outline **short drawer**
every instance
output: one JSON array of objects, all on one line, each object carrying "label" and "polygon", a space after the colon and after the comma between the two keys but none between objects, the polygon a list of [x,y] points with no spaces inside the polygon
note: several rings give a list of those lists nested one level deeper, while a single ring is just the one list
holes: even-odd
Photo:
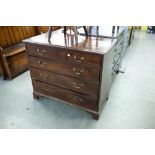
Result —
[{"label": "short drawer", "polygon": [[86,95],[81,94],[73,91],[68,90],[52,85],[43,83],[38,81],[32,80],[34,91],[38,93],[46,96],[51,97],[64,101],[68,102],[72,104],[87,108],[93,110],[97,110],[97,99],[94,99],[93,97]]},{"label": "short drawer", "polygon": [[120,57],[113,66],[112,69],[112,71],[118,72],[120,65]]},{"label": "short drawer", "polygon": [[113,59],[113,64],[115,65],[118,60],[120,59],[120,54],[119,56],[118,54],[114,56]]},{"label": "short drawer", "polygon": [[114,79],[116,76],[119,70],[119,66],[120,66],[119,62],[114,65],[116,66],[113,66],[111,75],[113,80],[114,80]]},{"label": "short drawer", "polygon": [[123,39],[123,35],[124,35],[122,31],[117,37],[118,42],[119,41]]},{"label": "short drawer", "polygon": [[120,56],[122,49],[122,44],[118,44],[120,45],[117,45],[114,49],[115,54],[119,54]]},{"label": "short drawer", "polygon": [[91,52],[79,51],[70,49],[60,48],[49,46],[40,45],[32,44],[27,44],[26,47],[29,55],[34,56],[45,58],[47,58],[53,60],[67,61],[78,63],[90,64],[95,66],[99,66],[101,63],[101,59],[102,59],[100,55],[99,54],[89,53]]},{"label": "short drawer", "polygon": [[97,68],[84,65],[71,63],[66,63],[58,61],[54,61],[42,58],[32,57],[29,56],[29,62],[30,66],[36,68],[45,70],[50,71],[54,73],[59,73],[57,74],[65,75],[78,78],[92,81],[99,82],[99,80],[100,68]]},{"label": "short drawer", "polygon": [[92,82],[90,84],[90,82],[71,77],[58,74],[52,73],[53,72],[48,72],[46,71],[33,68],[30,68],[31,75],[32,79],[38,80],[44,82],[51,84],[68,89],[72,90],[86,94],[90,95],[97,98],[98,96],[98,90],[99,85]]}]

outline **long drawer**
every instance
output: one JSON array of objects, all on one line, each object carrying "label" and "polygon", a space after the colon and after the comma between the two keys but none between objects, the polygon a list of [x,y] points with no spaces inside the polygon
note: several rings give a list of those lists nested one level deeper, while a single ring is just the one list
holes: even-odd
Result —
[{"label": "long drawer", "polygon": [[62,100],[63,101],[70,102],[68,103],[74,104],[78,106],[84,107],[92,110],[97,110],[97,99],[90,96],[81,94],[73,91],[67,90],[53,85],[42,83],[44,82],[35,81],[37,80],[32,80],[33,85],[34,89],[35,92],[43,95],[51,97]]},{"label": "long drawer", "polygon": [[91,83],[87,81],[74,78],[67,76],[62,75],[53,73],[52,72],[48,72],[40,69],[30,68],[31,75],[32,79],[38,80],[44,82],[51,84],[68,89],[69,89],[80,92],[86,94],[90,95],[97,98],[98,96],[98,89],[99,85],[92,82]]},{"label": "long drawer", "polygon": [[70,49],[60,48],[48,46],[32,44],[28,44],[26,45],[27,49],[29,55],[34,56],[45,58],[52,59],[50,60],[55,60],[71,62],[78,63],[89,64],[97,67],[101,65],[101,61],[102,57],[97,54],[92,53],[88,52],[83,52],[75,50]]},{"label": "long drawer", "polygon": [[100,68],[97,68],[84,65],[79,64],[67,63],[56,61],[49,60],[42,58],[40,58],[29,56],[29,62],[30,66],[36,68],[45,70],[60,74],[65,75],[82,79],[86,79],[87,80],[99,82],[99,78]]}]

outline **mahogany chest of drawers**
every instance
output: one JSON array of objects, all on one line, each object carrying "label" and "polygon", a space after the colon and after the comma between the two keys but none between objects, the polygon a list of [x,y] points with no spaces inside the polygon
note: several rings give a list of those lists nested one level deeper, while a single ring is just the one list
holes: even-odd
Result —
[{"label": "mahogany chest of drawers", "polygon": [[118,57],[117,48],[115,44],[117,43],[115,39],[109,39],[93,37],[78,36],[78,44],[74,44],[74,39],[72,35],[64,35],[61,29],[57,31],[53,32],[51,39],[51,43],[48,43],[48,34],[42,34],[38,36],[25,40],[26,48],[27,54],[28,52],[29,65],[32,81],[34,98],[39,99],[39,97],[46,97],[58,100],[63,102],[83,109],[88,112],[92,114],[94,119],[98,119],[104,104],[108,98],[109,91],[111,86],[112,82],[116,75],[118,66]]}]

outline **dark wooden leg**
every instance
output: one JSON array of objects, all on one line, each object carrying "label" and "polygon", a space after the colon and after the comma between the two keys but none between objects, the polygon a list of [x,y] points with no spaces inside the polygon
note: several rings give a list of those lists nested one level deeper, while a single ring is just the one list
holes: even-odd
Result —
[{"label": "dark wooden leg", "polygon": [[93,119],[98,120],[99,120],[99,114],[92,114],[93,118]]},{"label": "dark wooden leg", "polygon": [[115,32],[115,26],[113,26],[112,29],[112,34],[116,33]]},{"label": "dark wooden leg", "polygon": [[66,26],[64,26],[64,34],[66,34]]},{"label": "dark wooden leg", "polygon": [[78,38],[77,27],[74,27],[74,31],[75,39],[75,43],[78,44]]},{"label": "dark wooden leg", "polygon": [[3,79],[6,80],[7,80],[7,78],[4,74]]},{"label": "dark wooden leg", "polygon": [[88,36],[88,32],[87,31],[86,26],[83,26],[84,32],[85,30],[85,35]]},{"label": "dark wooden leg", "polygon": [[48,42],[50,43],[51,36],[52,30],[52,26],[49,26],[48,35]]},{"label": "dark wooden leg", "polygon": [[120,26],[117,26],[117,34],[119,30],[119,28]]},{"label": "dark wooden leg", "polygon": [[34,99],[38,99],[39,101],[39,96],[37,95],[33,92],[33,97]]}]

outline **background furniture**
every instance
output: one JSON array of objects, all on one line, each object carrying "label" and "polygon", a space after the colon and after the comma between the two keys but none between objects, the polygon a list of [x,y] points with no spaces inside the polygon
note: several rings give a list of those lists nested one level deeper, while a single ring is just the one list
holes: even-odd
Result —
[{"label": "background furniture", "polygon": [[33,36],[37,35],[37,30],[33,27],[29,26],[25,27],[15,26],[3,26],[5,27],[0,27],[0,35],[1,35],[0,39],[1,53],[1,57],[3,73],[4,79],[8,78],[11,79],[24,71],[28,69],[28,63],[24,44],[21,44],[22,40]]},{"label": "background furniture", "polygon": [[133,26],[129,26],[128,29],[128,46],[131,45],[132,42],[134,38],[136,28]]},{"label": "background furniture", "polygon": [[[24,39],[32,37],[37,35],[48,30],[48,27],[46,26],[38,26],[40,27],[34,26],[1,26],[0,29],[0,51],[1,71],[4,78],[5,79],[11,79],[16,76],[25,71],[28,69],[28,62],[27,55],[25,49],[25,45],[22,43],[21,43]],[[58,27],[53,27],[54,30],[60,28]]]},{"label": "background furniture", "polygon": [[[119,64],[118,65],[119,60],[118,56],[119,54],[117,49],[117,40],[115,39],[96,38],[92,37],[78,36],[78,44],[75,44],[72,39],[73,36],[68,34],[64,35],[61,29],[52,33],[51,43],[48,42],[48,34],[43,34],[24,41],[26,44],[26,51],[28,52],[29,64],[33,87],[33,92],[34,98],[39,99],[39,97],[46,97],[58,100],[71,105],[81,108],[85,110],[93,115],[94,119],[98,119],[104,105],[106,103],[112,82],[116,76]],[[64,37],[68,38],[66,41]]]},{"label": "background furniture", "polygon": [[155,26],[148,26],[148,28],[147,32],[151,33],[155,33]]},{"label": "background furniture", "polygon": [[[63,26],[64,30],[63,31],[66,36],[67,29],[68,30],[72,31],[71,30],[75,33],[73,34],[75,34],[74,37],[76,41],[77,44],[78,42],[78,33],[77,29],[81,27],[75,26]],[[54,29],[53,30],[54,27],[53,26],[49,26],[48,37],[48,41],[50,44],[51,40],[50,42],[52,32]],[[86,26],[80,26],[83,27],[84,31],[86,36],[88,36],[88,32],[87,31]]]},{"label": "background furniture", "polygon": [[[128,27],[126,26],[89,26],[87,27],[88,31],[88,35],[91,36],[104,38],[117,39],[117,45],[116,43],[117,48],[116,49],[116,53],[118,53],[117,57],[119,66],[118,72],[119,71],[123,73],[124,67],[122,66],[122,62],[128,46],[128,41],[127,37],[128,33]],[[82,35],[85,35],[84,32],[80,31],[81,36]]]}]

